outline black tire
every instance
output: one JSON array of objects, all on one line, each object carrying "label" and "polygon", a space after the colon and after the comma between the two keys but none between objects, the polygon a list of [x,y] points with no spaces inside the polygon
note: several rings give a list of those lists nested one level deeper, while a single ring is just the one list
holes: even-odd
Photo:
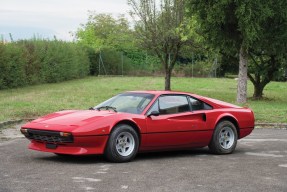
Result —
[{"label": "black tire", "polygon": [[[111,133],[108,140],[104,155],[107,160],[113,162],[121,163],[131,161],[136,155],[138,151],[139,145],[139,137],[137,133],[130,125],[124,124],[120,124],[115,127]],[[128,135],[129,138],[130,136],[130,143],[133,143],[133,147],[129,148],[126,149],[130,151],[126,155],[120,154],[124,152],[120,149],[117,149],[117,147],[115,147],[120,145],[117,139],[121,139],[122,134],[123,135]]]},{"label": "black tire", "polygon": [[[208,146],[211,152],[215,154],[229,154],[233,152],[235,150],[237,143],[238,136],[237,131],[235,126],[232,122],[225,120],[220,122],[219,122],[216,127],[213,134],[212,139],[209,145]],[[229,141],[228,142],[228,137],[231,140]],[[226,134],[225,135],[225,136],[222,135]],[[223,139],[220,138],[224,137],[223,138]],[[232,139],[233,141],[233,142],[231,141]],[[233,138],[232,136],[233,134]]]}]

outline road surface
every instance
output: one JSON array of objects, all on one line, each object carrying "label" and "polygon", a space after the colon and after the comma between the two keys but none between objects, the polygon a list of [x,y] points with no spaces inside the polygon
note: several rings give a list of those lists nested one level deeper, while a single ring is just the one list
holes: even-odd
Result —
[{"label": "road surface", "polygon": [[3,192],[9,191],[13,192],[60,191],[105,191],[109,192],[116,191],[161,191],[181,191],[185,192],[192,191],[224,191],[228,192],[235,191],[261,192],[266,191],[270,192],[275,191],[280,191],[287,192],[287,130],[273,129],[256,129],[251,135],[239,141],[235,153],[228,155],[214,155],[209,153],[207,148],[184,151],[152,153],[139,154],[133,162],[118,164],[106,162],[101,156],[75,157],[60,157],[53,154],[34,151],[26,149],[29,141],[21,137],[8,140],[2,138],[0,142],[0,191]]}]

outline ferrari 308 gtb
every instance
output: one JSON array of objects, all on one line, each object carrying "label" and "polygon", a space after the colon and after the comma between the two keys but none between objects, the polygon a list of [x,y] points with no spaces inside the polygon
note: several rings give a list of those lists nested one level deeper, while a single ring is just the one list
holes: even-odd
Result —
[{"label": "ferrari 308 gtb", "polygon": [[196,148],[208,146],[211,152],[218,154],[228,154],[234,151],[238,140],[250,134],[254,128],[254,115],[252,110],[234,105],[221,101],[189,93],[169,91],[131,91],[117,95],[98,105],[87,110],[66,110],[53,113],[42,117],[24,125],[21,129],[22,134],[31,141],[29,148],[35,150],[54,153],[58,155],[75,155],[104,154],[108,161],[119,162],[124,162],[132,160],[138,152],[181,149]]}]

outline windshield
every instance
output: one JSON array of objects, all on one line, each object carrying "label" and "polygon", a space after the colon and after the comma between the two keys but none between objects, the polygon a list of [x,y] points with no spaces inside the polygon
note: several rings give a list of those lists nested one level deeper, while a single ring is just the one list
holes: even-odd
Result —
[{"label": "windshield", "polygon": [[128,113],[139,114],[143,112],[143,111],[151,101],[154,97],[154,95],[153,94],[143,93],[124,93],[113,97],[102,103],[94,107],[94,109],[100,109],[98,110],[113,108],[118,112],[124,112]]}]

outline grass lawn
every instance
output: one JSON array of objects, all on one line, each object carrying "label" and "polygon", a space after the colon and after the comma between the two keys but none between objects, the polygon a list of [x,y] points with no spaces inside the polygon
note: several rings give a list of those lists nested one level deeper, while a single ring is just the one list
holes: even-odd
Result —
[{"label": "grass lawn", "polygon": [[[64,109],[86,109],[97,104],[114,95],[129,90],[162,90],[164,86],[164,77],[89,77],[84,79],[75,80],[54,84],[46,84],[14,89],[0,91],[0,121],[4,121],[12,119],[33,118],[52,112]],[[257,122],[283,123],[287,123],[287,83],[273,82],[268,84],[264,92],[267,99],[260,101],[253,101],[249,99],[247,106],[254,110]],[[191,92],[236,104],[236,90],[237,82],[233,79],[197,78],[178,78],[172,77],[172,90]],[[250,82],[248,86],[248,93],[250,98],[253,92],[253,86]]]}]

